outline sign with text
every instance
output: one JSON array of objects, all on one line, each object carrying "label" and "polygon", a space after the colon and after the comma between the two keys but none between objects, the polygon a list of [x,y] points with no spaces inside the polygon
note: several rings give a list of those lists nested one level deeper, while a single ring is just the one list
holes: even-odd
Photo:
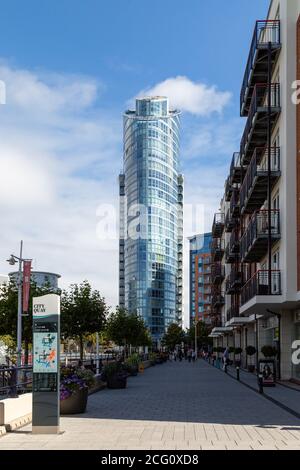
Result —
[{"label": "sign with text", "polygon": [[59,349],[60,341],[60,297],[55,294],[51,294],[40,297],[33,298],[33,408],[32,427],[33,433],[40,434],[50,434],[59,432],[59,395],[60,389],[59,373],[60,353]]},{"label": "sign with text", "polygon": [[24,261],[23,266],[23,313],[27,313],[28,312],[29,304],[30,284],[31,274],[31,261],[27,260],[29,261]]}]

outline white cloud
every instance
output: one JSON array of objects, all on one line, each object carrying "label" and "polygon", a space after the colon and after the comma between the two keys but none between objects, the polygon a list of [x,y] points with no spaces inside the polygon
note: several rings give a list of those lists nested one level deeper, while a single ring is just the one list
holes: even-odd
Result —
[{"label": "white cloud", "polygon": [[156,95],[169,97],[171,106],[185,112],[200,116],[207,116],[215,112],[221,113],[231,99],[231,93],[226,91],[224,92],[218,90],[216,86],[209,86],[199,82],[195,82],[184,76],[176,76],[178,77],[169,78],[157,84],[153,87],[144,90],[139,93],[138,96],[156,96]]},{"label": "white cloud", "polygon": [[122,142],[121,118],[116,120],[98,107],[97,99],[104,86],[91,78],[53,74],[45,75],[17,69],[3,63],[0,67],[0,77],[6,83],[7,95],[7,104],[1,107],[0,118],[1,141],[0,146],[0,272],[6,272],[10,269],[5,261],[11,252],[17,253],[19,240],[24,239],[25,256],[34,258],[34,269],[47,270],[62,274],[62,285],[66,286],[72,282],[80,282],[86,278],[106,297],[109,304],[114,306],[117,302],[118,282],[118,241],[100,241],[97,237],[97,207],[102,203],[117,203],[118,198],[117,177],[120,165]]}]

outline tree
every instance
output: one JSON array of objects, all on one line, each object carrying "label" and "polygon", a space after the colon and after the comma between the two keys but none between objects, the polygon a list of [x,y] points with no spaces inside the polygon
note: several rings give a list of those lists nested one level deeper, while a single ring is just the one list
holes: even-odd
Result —
[{"label": "tree", "polygon": [[[18,295],[18,287],[14,281],[10,281],[10,282],[1,286],[0,305],[0,335],[2,336],[9,335],[12,339],[16,343],[17,329]],[[38,287],[36,283],[31,279],[30,288],[28,315],[22,317],[22,338],[24,343],[25,355],[25,364],[28,364],[28,359],[29,345],[32,344],[32,301],[33,297],[38,297],[55,292],[48,282],[44,286]]]},{"label": "tree", "polygon": [[91,334],[101,331],[104,327],[108,310],[104,299],[97,290],[92,290],[92,288],[88,281],[84,281],[80,285],[76,284],[72,284],[69,289],[63,291],[61,301],[61,332],[64,337],[78,340],[80,348],[80,358],[83,359],[83,345],[85,336]]},{"label": "tree", "polygon": [[185,337],[184,333],[182,329],[178,324],[174,323],[170,324],[165,334],[162,339],[162,344],[168,348],[169,349],[174,351],[175,347],[183,342]]},{"label": "tree", "polygon": [[[198,344],[201,345],[205,345],[212,344],[212,341],[210,337],[209,339],[209,330],[206,325],[205,323],[200,321],[201,322],[197,322],[197,336]],[[186,338],[186,342],[189,344],[193,344],[195,341],[195,325],[188,330],[187,329]]]},{"label": "tree", "polygon": [[134,313],[128,313],[126,309],[118,307],[109,317],[107,322],[106,331],[107,338],[108,338],[119,346],[124,346],[125,348],[129,345],[137,347],[140,346],[150,346],[152,342],[149,331],[146,326],[143,319]]}]

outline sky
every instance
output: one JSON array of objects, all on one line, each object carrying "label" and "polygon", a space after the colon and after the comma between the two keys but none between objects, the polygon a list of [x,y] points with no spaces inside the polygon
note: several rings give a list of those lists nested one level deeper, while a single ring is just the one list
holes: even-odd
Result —
[{"label": "sky", "polygon": [[[24,257],[33,258],[34,269],[61,273],[61,287],[87,279],[99,290],[113,309],[118,302],[118,233],[106,240],[101,234],[106,205],[118,206],[118,175],[122,167],[122,115],[140,94],[161,94],[169,96],[171,106],[182,110],[181,162],[185,180],[185,204],[198,204],[204,209],[195,226],[191,224],[190,210],[186,212],[185,237],[211,229],[213,215],[218,209],[233,152],[238,150],[244,121],[239,115],[239,95],[255,21],[267,17],[269,0],[184,0],[30,0],[5,2],[0,2],[1,25],[0,36],[0,79],[6,88],[6,105],[0,105],[0,274],[8,274],[9,267],[5,260],[12,253],[18,254],[19,240],[24,239]],[[115,225],[117,216],[110,213],[107,222],[111,228]],[[186,303],[188,299],[187,263],[185,263]]]}]

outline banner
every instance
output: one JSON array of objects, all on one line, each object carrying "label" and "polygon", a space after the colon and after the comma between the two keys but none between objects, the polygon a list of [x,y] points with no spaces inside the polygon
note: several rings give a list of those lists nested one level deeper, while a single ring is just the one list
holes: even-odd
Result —
[{"label": "banner", "polygon": [[31,271],[31,261],[24,261],[23,266],[23,312],[26,313],[28,312],[29,302],[30,287]]}]

